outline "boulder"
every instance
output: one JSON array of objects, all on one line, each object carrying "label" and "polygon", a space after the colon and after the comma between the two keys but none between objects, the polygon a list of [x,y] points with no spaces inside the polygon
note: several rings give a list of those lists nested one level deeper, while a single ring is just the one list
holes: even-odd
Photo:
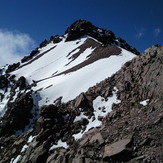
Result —
[{"label": "boulder", "polygon": [[40,109],[40,115],[45,118],[55,118],[58,114],[58,109],[55,105],[51,104],[49,105],[43,105]]},{"label": "boulder", "polygon": [[131,142],[131,139],[122,139],[124,140],[120,140],[114,143],[109,145],[105,145],[103,159],[106,161],[111,158],[112,159],[116,161],[127,161],[131,159],[131,148],[128,148],[128,146]]},{"label": "boulder", "polygon": [[102,133],[95,133],[97,134],[93,135],[89,142],[92,144],[92,143],[96,143],[96,142],[100,144],[98,145],[102,145],[104,142],[104,140],[101,134]]},{"label": "boulder", "polygon": [[92,104],[91,106],[90,102],[84,94],[83,92],[82,94],[81,94],[76,98],[75,107],[76,108],[80,108],[85,111],[85,110],[89,110],[91,108],[92,110]]},{"label": "boulder", "polygon": [[40,117],[36,122],[34,126],[34,132],[37,134],[40,132],[43,126],[44,121],[43,118],[44,117]]},{"label": "boulder", "polygon": [[22,90],[26,88],[26,78],[23,76],[21,76],[16,82],[13,87],[12,89],[15,90],[18,86],[20,90]]}]

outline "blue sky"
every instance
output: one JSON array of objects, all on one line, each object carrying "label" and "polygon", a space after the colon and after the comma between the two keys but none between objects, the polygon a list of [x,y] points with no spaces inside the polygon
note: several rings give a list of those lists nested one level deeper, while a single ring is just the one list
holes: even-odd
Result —
[{"label": "blue sky", "polygon": [[[36,47],[45,39],[49,39],[51,35],[59,34],[60,35],[64,34],[67,27],[72,23],[78,19],[83,19],[87,20],[91,22],[96,26],[111,30],[115,33],[115,35],[124,39],[139,51],[142,52],[147,48],[152,46],[154,44],[163,44],[163,0],[1,0],[0,9],[0,55],[1,59],[0,64],[1,65],[8,61],[10,57],[11,62],[15,61],[22,55],[27,55],[30,51]],[[3,48],[9,40],[10,42],[10,47],[5,46],[7,48]],[[7,54],[7,49],[10,49],[10,54]],[[13,55],[15,60],[11,60]],[[1,56],[5,54],[3,57],[3,60]],[[12,42],[14,43],[12,46]]]}]

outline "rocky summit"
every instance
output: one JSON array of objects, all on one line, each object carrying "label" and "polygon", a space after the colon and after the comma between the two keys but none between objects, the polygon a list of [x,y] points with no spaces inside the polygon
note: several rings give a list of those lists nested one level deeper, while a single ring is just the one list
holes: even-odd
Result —
[{"label": "rocky summit", "polygon": [[4,66],[0,68],[0,163],[109,163],[159,163],[163,162],[163,60],[163,45],[155,45],[145,51],[141,54],[124,40],[115,36],[115,34],[111,31],[97,27],[85,20],[78,20],[68,27],[65,33],[61,36],[51,36],[49,40],[45,40],[27,56],[24,57],[20,62]]}]

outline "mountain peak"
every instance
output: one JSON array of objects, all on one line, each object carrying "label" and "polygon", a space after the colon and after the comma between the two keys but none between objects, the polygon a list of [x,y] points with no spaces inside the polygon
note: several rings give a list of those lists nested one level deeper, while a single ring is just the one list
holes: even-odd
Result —
[{"label": "mountain peak", "polygon": [[111,44],[119,46],[137,55],[141,54],[136,50],[136,49],[131,46],[124,40],[118,37],[117,39],[115,35],[111,30],[108,30],[98,27],[94,25],[90,22],[85,20],[81,20],[81,19],[76,21],[69,26],[65,32],[67,35],[66,41],[71,41],[79,38],[86,35],[90,36],[96,39],[102,43],[105,44]]},{"label": "mountain peak", "polygon": [[113,32],[109,30],[105,30],[101,28],[94,26],[91,22],[84,20],[78,20],[76,21],[68,27],[65,33],[68,34],[66,41],[70,41],[81,37],[85,35],[91,36],[92,37],[96,39],[104,44],[113,44],[115,39],[115,36]]}]

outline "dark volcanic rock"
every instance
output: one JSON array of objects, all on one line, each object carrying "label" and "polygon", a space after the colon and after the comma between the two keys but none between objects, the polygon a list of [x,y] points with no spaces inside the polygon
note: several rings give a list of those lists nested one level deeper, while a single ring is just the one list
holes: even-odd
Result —
[{"label": "dark volcanic rock", "polygon": [[41,44],[40,42],[40,48],[44,47],[50,42],[45,39]]},{"label": "dark volcanic rock", "polygon": [[53,41],[53,43],[59,43],[62,39],[58,36],[60,35],[54,35],[56,36],[51,36],[50,39],[50,41]]},{"label": "dark volcanic rock", "polygon": [[126,41],[121,38],[118,37],[115,42],[115,44],[120,46],[120,47],[125,49],[137,55],[141,55],[140,54],[136,49],[137,48],[134,48],[127,43]]},{"label": "dark volcanic rock", "polygon": [[6,76],[2,75],[1,77],[0,75],[0,89],[5,88],[8,86],[9,82]]},{"label": "dark volcanic rock", "polygon": [[83,36],[88,35],[93,37],[105,44],[109,44],[114,43],[115,36],[113,32],[108,30],[103,30],[96,27],[89,22],[84,20],[79,20],[75,22],[66,30],[65,34],[66,32],[68,35],[66,41],[69,41],[74,40]]},{"label": "dark volcanic rock", "polygon": [[59,109],[55,106],[51,104],[52,105],[45,105],[40,108],[40,115],[46,118],[52,118],[56,116],[57,116],[58,110]]},{"label": "dark volcanic rock", "polygon": [[75,104],[75,108],[82,108],[84,110],[91,108],[92,108],[92,104],[90,104],[90,102],[84,94],[83,93],[77,97]]},{"label": "dark volcanic rock", "polygon": [[22,90],[26,88],[26,80],[24,76],[21,76],[15,83],[12,89],[15,90],[18,86],[20,90]]},{"label": "dark volcanic rock", "polygon": [[25,126],[29,123],[29,119],[32,115],[31,114],[31,110],[33,106],[33,100],[30,94],[28,93],[24,93],[17,97],[17,98],[13,104],[9,104],[8,109],[5,114],[3,118],[2,119],[2,123],[0,125],[0,133],[1,137],[2,135],[14,133],[17,130],[23,130]]},{"label": "dark volcanic rock", "polygon": [[95,26],[91,23],[89,21],[83,20],[77,20],[71,25],[67,29],[65,32],[67,35],[66,41],[71,41],[79,38],[83,36],[90,36],[96,39],[102,43],[105,44],[113,44],[118,45],[123,48],[134,53],[135,54],[139,55],[140,54],[136,49],[131,46],[124,40],[120,38],[116,38],[113,32],[112,31],[100,28],[99,28]]},{"label": "dark volcanic rock", "polygon": [[19,67],[20,66],[20,62],[16,63],[15,63],[11,65],[9,65],[7,71],[6,69],[6,73],[9,73],[13,71]]},{"label": "dark volcanic rock", "polygon": [[39,51],[37,47],[36,49],[31,52],[29,56],[26,56],[22,59],[21,60],[22,63],[26,62],[30,60],[36,55],[40,52]]}]

